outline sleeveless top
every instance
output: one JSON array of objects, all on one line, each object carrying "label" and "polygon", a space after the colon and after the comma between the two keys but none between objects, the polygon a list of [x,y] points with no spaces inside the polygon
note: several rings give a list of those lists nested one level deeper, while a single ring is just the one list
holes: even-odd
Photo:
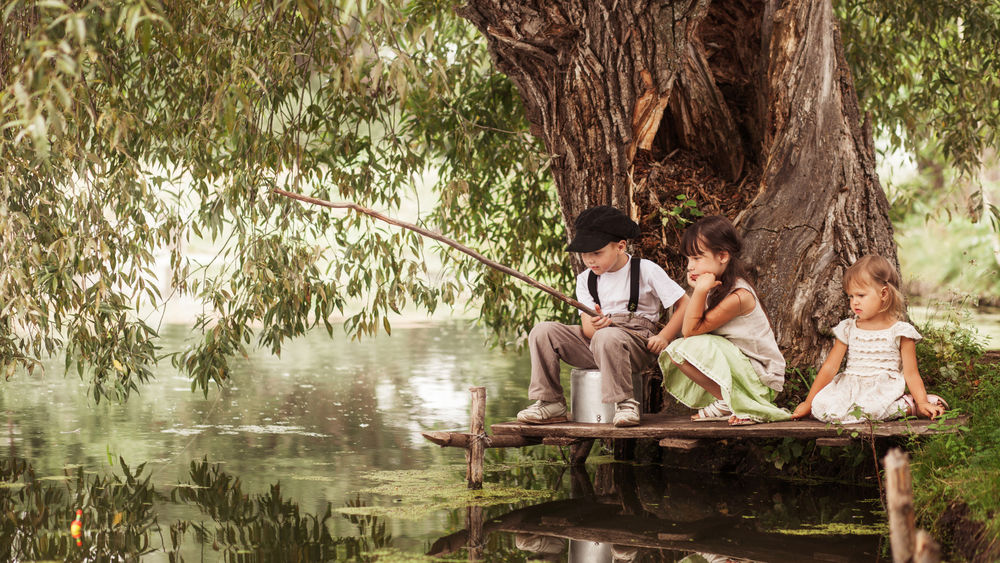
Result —
[{"label": "sleeveless top", "polygon": [[755,307],[748,313],[735,317],[723,325],[715,329],[712,333],[724,337],[735,345],[748,358],[763,384],[777,392],[783,388],[786,363],[779,349],[773,332],[755,291],[744,279],[740,278],[735,283],[732,291],[744,289],[751,293],[755,300]]}]

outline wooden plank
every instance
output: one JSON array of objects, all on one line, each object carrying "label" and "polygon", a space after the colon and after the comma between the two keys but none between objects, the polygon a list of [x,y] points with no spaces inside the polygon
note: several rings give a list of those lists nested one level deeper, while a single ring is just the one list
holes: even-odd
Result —
[{"label": "wooden plank", "polygon": [[698,439],[680,438],[664,438],[659,441],[660,447],[689,451],[701,444],[702,440]]},{"label": "wooden plank", "polygon": [[866,424],[836,425],[813,420],[786,421],[742,426],[730,426],[726,421],[694,422],[686,416],[675,416],[656,414],[644,414],[640,426],[617,428],[610,424],[572,422],[543,425],[530,425],[514,421],[495,424],[490,427],[494,435],[515,435],[542,437],[550,436],[605,439],[640,438],[711,438],[716,439],[739,438],[793,438],[850,437],[854,434],[881,437],[957,432],[959,427],[969,419],[965,415],[941,423],[925,419],[881,422],[872,425]]},{"label": "wooden plank", "polygon": [[815,442],[817,446],[842,447],[850,445],[853,440],[849,437],[842,436],[840,437],[831,437],[817,438]]},{"label": "wooden plank", "polygon": [[[430,441],[443,447],[452,447],[467,448],[472,441],[472,435],[467,432],[441,431],[422,432],[423,437]],[[487,436],[482,439],[484,447],[490,448],[518,447],[541,444],[542,438],[511,434],[498,436]]]}]

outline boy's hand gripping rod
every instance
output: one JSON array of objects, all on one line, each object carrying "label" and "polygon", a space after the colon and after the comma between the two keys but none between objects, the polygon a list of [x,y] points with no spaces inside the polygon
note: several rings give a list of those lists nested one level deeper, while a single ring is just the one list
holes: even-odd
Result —
[{"label": "boy's hand gripping rod", "polygon": [[[319,206],[337,209],[351,209],[379,220],[416,232],[421,235],[444,243],[474,258],[490,267],[519,279],[539,289],[593,317],[601,317],[597,312],[577,300],[573,299],[546,285],[541,283],[526,275],[509,267],[489,259],[472,249],[439,234],[413,224],[391,218],[375,211],[352,202],[332,202],[283,190],[278,188],[273,188],[274,193],[293,199]],[[624,330],[632,332],[624,327],[618,327]]]}]

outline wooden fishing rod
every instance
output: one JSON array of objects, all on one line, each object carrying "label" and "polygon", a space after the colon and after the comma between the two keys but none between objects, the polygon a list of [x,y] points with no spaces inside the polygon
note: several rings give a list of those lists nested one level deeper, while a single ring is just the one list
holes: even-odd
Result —
[{"label": "wooden fishing rod", "polygon": [[319,206],[337,209],[350,209],[390,224],[414,231],[424,236],[444,243],[470,256],[492,268],[517,278],[532,286],[541,290],[587,314],[596,317],[601,316],[594,310],[575,299],[571,298],[548,286],[512,268],[494,261],[471,249],[459,243],[441,235],[411,223],[398,220],[352,202],[332,202],[287,191],[275,187],[272,192],[286,197]]}]

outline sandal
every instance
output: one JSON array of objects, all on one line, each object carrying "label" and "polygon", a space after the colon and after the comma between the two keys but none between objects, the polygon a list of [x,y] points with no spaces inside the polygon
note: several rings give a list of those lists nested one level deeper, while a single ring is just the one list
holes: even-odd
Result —
[{"label": "sandal", "polygon": [[727,420],[732,416],[732,412],[727,402],[723,399],[719,399],[704,408],[699,408],[696,414],[691,417],[691,420],[696,422],[707,421]]},{"label": "sandal", "polygon": [[728,420],[730,426],[736,426],[753,425],[758,423],[750,417],[745,417],[733,415]]}]

